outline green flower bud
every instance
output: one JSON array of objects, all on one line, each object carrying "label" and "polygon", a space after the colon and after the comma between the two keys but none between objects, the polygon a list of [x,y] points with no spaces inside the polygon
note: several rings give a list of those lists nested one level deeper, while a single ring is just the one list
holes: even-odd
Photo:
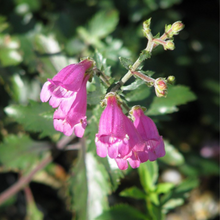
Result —
[{"label": "green flower bud", "polygon": [[172,31],[174,35],[178,35],[179,32],[184,28],[184,24],[180,21],[178,21],[174,23],[173,24],[171,28],[172,28]]},{"label": "green flower bud", "polygon": [[149,19],[143,22],[143,29],[144,35],[149,34],[151,31],[150,26],[151,22],[151,18],[149,18]]},{"label": "green flower bud", "polygon": [[165,42],[167,43],[164,45],[163,45],[165,50],[168,50],[166,49],[170,50],[174,50],[175,49],[175,45],[174,45],[173,41],[169,40]]},{"label": "green flower bud", "polygon": [[174,84],[175,80],[175,77],[173,76],[169,76],[167,79],[167,83],[172,84]]}]

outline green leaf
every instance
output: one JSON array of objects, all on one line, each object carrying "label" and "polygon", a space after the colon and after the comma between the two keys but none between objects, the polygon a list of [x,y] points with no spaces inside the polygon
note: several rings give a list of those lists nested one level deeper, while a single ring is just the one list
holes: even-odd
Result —
[{"label": "green leaf", "polygon": [[144,199],[146,198],[146,194],[141,190],[134,186],[129,188],[128,188],[120,192],[120,196],[129,197],[137,199]]},{"label": "green leaf", "polygon": [[163,205],[163,209],[167,212],[167,210],[171,209],[177,206],[177,205],[181,205],[183,201],[181,201],[187,197],[187,193],[191,191],[193,189],[198,186],[199,182],[197,178],[188,178],[181,182],[180,184],[173,188],[167,193],[161,197],[161,204]]},{"label": "green leaf", "polygon": [[96,14],[95,15],[90,21],[88,26],[89,32],[91,36],[89,37],[103,38],[112,32],[115,28],[117,24],[119,19],[118,13],[116,10],[113,10],[109,11],[101,11]]},{"label": "green leaf", "polygon": [[120,62],[122,66],[126,68],[128,70],[131,68],[129,67],[133,65],[133,62],[129,59],[123,57],[119,57]]},{"label": "green leaf", "polygon": [[108,180],[108,175],[103,165],[99,163],[91,152],[86,153],[82,145],[82,150],[78,158],[78,162],[73,171],[75,173],[74,177],[69,179],[70,185],[70,193],[74,195],[73,199],[74,201],[74,210],[76,210],[77,219],[84,220],[92,220],[99,215],[106,209],[108,208],[108,204],[107,195],[110,191]]},{"label": "green leaf", "polygon": [[176,148],[166,141],[164,141],[165,145],[165,147],[166,153],[164,157],[159,158],[159,160],[160,160],[165,163],[172,166],[178,166],[183,165],[185,161],[183,156]]},{"label": "green leaf", "polygon": [[6,66],[17,65],[22,61],[22,57],[18,51],[14,49],[5,48],[1,48],[0,59],[2,66]]},{"label": "green leaf", "polygon": [[125,96],[126,100],[130,102],[143,100],[143,99],[147,98],[150,94],[150,89],[146,84],[142,84],[144,85],[140,85],[138,88],[137,87],[135,91],[132,91],[126,94]]},{"label": "green leaf", "polygon": [[121,89],[124,91],[130,90],[134,90],[138,88],[142,85],[146,83],[144,81],[140,79],[136,79],[135,81],[130,84],[126,86],[122,86]]},{"label": "green leaf", "polygon": [[[108,181],[108,174],[106,170],[103,165],[99,163],[93,155],[92,153],[87,153],[86,156],[86,170],[88,185],[88,194],[87,198],[88,212],[88,220],[92,220],[99,215],[106,209],[108,208],[108,204],[107,195],[109,194],[110,190],[110,185]],[[77,184],[81,184],[80,182]]]},{"label": "green leaf", "polygon": [[88,92],[87,99],[87,104],[91,105],[95,105],[100,104],[101,100],[104,98],[106,91],[106,90],[102,84],[100,82],[99,78],[96,76],[93,77],[93,82],[91,83],[94,87],[94,91],[93,91],[89,93]]},{"label": "green leaf", "polygon": [[174,184],[172,183],[166,182],[168,183],[161,183],[157,184],[156,192],[159,194],[164,193],[166,193],[171,190],[174,186]]},{"label": "green leaf", "polygon": [[148,193],[155,190],[156,186],[156,184],[158,177],[158,168],[157,161],[151,162],[152,161],[148,161],[144,163],[141,163],[138,169],[138,171],[140,179],[141,184],[144,189],[146,193]]},{"label": "green leaf", "polygon": [[146,216],[136,209],[128,205],[122,204],[111,207],[109,210],[104,211],[101,215],[94,219],[97,220],[133,220],[149,220]]},{"label": "green leaf", "polygon": [[0,160],[4,167],[8,169],[17,169],[21,170],[26,171],[30,169],[38,162],[41,157],[42,151],[44,151],[44,155],[48,145],[44,142],[34,142],[30,137],[25,135],[21,136],[18,136],[10,135],[5,138],[3,143],[0,144]]},{"label": "green leaf", "polygon": [[58,42],[54,36],[55,35],[44,36],[46,35],[39,34],[35,36],[34,41],[34,46],[39,58],[39,62],[43,64],[41,70],[45,73],[46,77],[51,78],[64,67],[72,63],[77,62],[77,60],[73,59],[69,59],[61,53],[61,48]]},{"label": "green leaf", "polygon": [[39,103],[34,101],[30,101],[30,104],[26,106],[20,105],[11,105],[5,108],[5,110],[6,114],[10,116],[19,123],[22,124],[27,131],[37,132],[41,132],[40,137],[51,136],[59,134],[54,128],[53,125],[53,113],[54,111],[48,103]]},{"label": "green leaf", "polygon": [[178,109],[176,106],[184,104],[188,103],[186,102],[194,101],[196,98],[195,94],[193,92],[192,93],[188,87],[179,85],[180,86],[170,86],[168,89],[168,94],[166,98],[159,98],[155,96],[153,100],[147,113],[149,114],[147,115],[157,115],[166,114],[178,111]]},{"label": "green leaf", "polygon": [[11,78],[11,82],[12,86],[11,93],[15,101],[22,104],[26,104],[27,103],[29,99],[36,100],[38,101],[41,88],[40,86],[40,82],[35,79],[34,80],[30,80],[26,77],[25,76],[21,77],[20,74],[13,74]]},{"label": "green leaf", "polygon": [[151,53],[149,51],[145,50],[143,50],[140,55],[139,58],[140,61],[142,62],[147,59],[151,58]]}]

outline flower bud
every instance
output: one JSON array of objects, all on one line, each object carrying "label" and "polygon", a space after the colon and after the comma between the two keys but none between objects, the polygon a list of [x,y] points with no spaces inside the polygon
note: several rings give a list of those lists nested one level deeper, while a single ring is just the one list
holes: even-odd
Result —
[{"label": "flower bud", "polygon": [[175,80],[175,77],[173,76],[169,76],[167,79],[167,83],[172,84],[174,84]]},{"label": "flower bud", "polygon": [[144,34],[149,34],[151,30],[150,31],[151,18],[149,18],[149,19],[143,22],[143,30]]},{"label": "flower bud", "polygon": [[167,93],[167,85],[166,81],[162,78],[157,78],[154,83],[155,90],[157,97],[166,97]]},{"label": "flower bud", "polygon": [[178,35],[180,31],[184,28],[184,24],[180,21],[176,21],[178,22],[173,23],[172,27],[172,31],[174,35]]},{"label": "flower bud", "polygon": [[164,45],[163,45],[165,50],[168,50],[166,49],[170,50],[174,50],[175,49],[175,45],[174,45],[173,41],[169,40],[165,42],[167,43]]}]

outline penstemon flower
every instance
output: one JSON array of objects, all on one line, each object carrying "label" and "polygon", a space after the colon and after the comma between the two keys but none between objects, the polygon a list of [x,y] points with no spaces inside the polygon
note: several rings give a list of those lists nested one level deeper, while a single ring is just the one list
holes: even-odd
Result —
[{"label": "penstemon flower", "polygon": [[135,106],[131,109],[130,114],[133,116],[134,120],[134,125],[144,141],[145,141],[146,147],[147,152],[148,150],[149,160],[152,161],[153,161],[160,157],[162,157],[165,155],[165,151],[163,139],[159,134],[156,126],[152,119],[145,115],[141,107],[139,106]]},{"label": "penstemon flower", "polygon": [[128,168],[127,160],[132,168],[136,168],[140,166],[140,163],[146,162],[148,159],[148,152],[146,149],[145,143],[136,129],[133,124],[131,120],[125,116],[124,115],[125,120],[126,128],[127,133],[129,137],[129,143],[128,141],[131,150],[130,151],[128,154],[123,157],[119,156],[115,159],[116,162],[119,168],[119,169],[124,170]]},{"label": "penstemon flower", "polygon": [[81,137],[84,135],[84,132],[87,125],[86,114],[87,102],[86,83],[90,77],[90,75],[86,75],[81,85],[81,87],[74,97],[72,96],[63,100],[60,105],[59,107],[54,113],[53,120],[54,118],[54,127],[55,129],[64,133],[64,135],[69,136],[74,132],[76,136]]},{"label": "penstemon flower", "polygon": [[49,104],[54,108],[58,108],[54,113],[54,128],[59,131],[63,132],[65,135],[70,136],[74,132],[78,137],[82,137],[87,123],[85,114],[86,114],[87,97],[86,94],[86,83],[90,77],[90,71],[94,64],[93,60],[86,59],[77,64],[72,64],[64,68],[54,76],[52,80],[48,78],[48,81],[44,83],[40,94],[40,98],[42,102],[47,102],[49,99]]},{"label": "penstemon flower", "polygon": [[117,101],[117,99],[115,93],[110,93],[106,95],[106,99],[107,105],[101,116],[99,124],[99,131],[96,135],[95,141],[97,149],[97,154],[101,157],[106,157],[108,153],[110,158],[115,158],[119,156],[123,157],[130,151],[128,143],[129,137],[127,134],[126,129],[126,125],[124,119],[124,115]]}]

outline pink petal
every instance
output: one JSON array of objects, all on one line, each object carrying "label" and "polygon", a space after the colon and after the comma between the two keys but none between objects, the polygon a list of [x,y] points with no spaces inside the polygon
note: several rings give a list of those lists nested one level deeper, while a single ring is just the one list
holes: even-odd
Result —
[{"label": "pink petal", "polygon": [[62,99],[60,98],[59,98],[52,96],[49,101],[49,103],[53,108],[57,108],[59,106]]},{"label": "pink petal", "polygon": [[116,162],[120,170],[126,170],[128,168],[128,164],[126,159],[115,159]]},{"label": "pink petal", "polygon": [[51,93],[49,89],[50,83],[51,82],[46,81],[48,82],[45,82],[43,86],[40,94],[40,98],[42,102],[47,102],[49,99],[51,95]]},{"label": "pink petal", "polygon": [[136,168],[140,166],[140,162],[138,157],[136,153],[134,152],[132,152],[132,154],[130,158],[128,158],[128,161],[130,165],[132,168]]},{"label": "pink petal", "polygon": [[74,127],[74,132],[76,136],[81,138],[84,134],[85,129],[87,125],[87,121],[85,116],[84,118],[80,120],[80,123],[76,124]]},{"label": "pink petal", "polygon": [[97,155],[101,157],[106,157],[107,155],[107,147],[108,145],[104,143],[101,142],[101,140],[100,142],[98,137],[96,134],[96,141],[95,139],[96,147]]}]

